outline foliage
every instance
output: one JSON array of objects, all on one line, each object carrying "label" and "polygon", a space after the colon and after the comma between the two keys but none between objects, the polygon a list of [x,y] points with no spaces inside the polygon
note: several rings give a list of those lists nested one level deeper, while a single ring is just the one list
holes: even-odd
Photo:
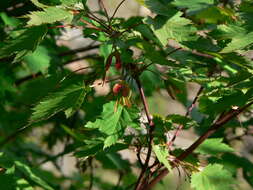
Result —
[{"label": "foliage", "polygon": [[[94,10],[89,1],[83,0],[17,0],[2,2],[0,6],[0,183],[0,189],[13,190],[31,190],[35,189],[56,190],[107,189],[121,190],[168,189],[169,185],[175,183],[164,177],[169,173],[179,172],[179,178],[186,178],[186,184],[193,189],[202,190],[253,189],[253,174],[252,151],[246,145],[252,141],[245,137],[252,137],[252,127],[253,81],[252,77],[253,69],[252,55],[253,41],[253,4],[251,0],[238,1],[216,0],[136,0],[136,2],[150,10],[149,15],[123,17],[119,13],[125,0],[109,11],[110,1],[97,0],[99,10]],[[80,38],[85,40],[85,45],[76,49],[71,48],[61,41],[62,36],[73,29],[81,32]],[[69,157],[75,157],[75,163],[71,162],[74,172],[66,170],[62,162]],[[77,67],[76,61],[82,60],[81,68]],[[194,136],[193,142],[186,140],[188,136]]]}]

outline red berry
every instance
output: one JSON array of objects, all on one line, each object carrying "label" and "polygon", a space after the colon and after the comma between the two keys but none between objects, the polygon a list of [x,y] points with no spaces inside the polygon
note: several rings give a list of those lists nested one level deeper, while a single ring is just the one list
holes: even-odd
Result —
[{"label": "red berry", "polygon": [[123,86],[122,84],[118,83],[114,85],[113,88],[113,92],[115,95],[119,94]]},{"label": "red berry", "polygon": [[120,54],[118,51],[116,52],[115,53],[116,62],[115,67],[118,71],[119,70],[121,69],[122,65]]},{"label": "red berry", "polygon": [[114,95],[119,95],[124,97],[128,97],[130,90],[127,84],[125,83],[121,83],[123,82],[119,83],[118,83],[113,86],[113,91]]}]

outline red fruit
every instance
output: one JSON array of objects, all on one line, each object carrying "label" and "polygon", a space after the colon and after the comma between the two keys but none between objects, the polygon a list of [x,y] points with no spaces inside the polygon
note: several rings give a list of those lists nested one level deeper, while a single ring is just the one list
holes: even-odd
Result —
[{"label": "red fruit", "polygon": [[118,83],[114,85],[113,90],[114,95],[119,95],[124,97],[128,97],[130,90],[127,84],[123,83]]},{"label": "red fruit", "polygon": [[116,95],[120,93],[122,89],[123,85],[119,83],[118,83],[114,85],[113,88],[113,93]]}]

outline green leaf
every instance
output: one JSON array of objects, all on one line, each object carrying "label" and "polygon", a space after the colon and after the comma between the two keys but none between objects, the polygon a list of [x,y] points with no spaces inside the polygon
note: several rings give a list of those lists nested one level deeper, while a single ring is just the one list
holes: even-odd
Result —
[{"label": "green leaf", "polygon": [[167,121],[171,121],[173,123],[180,124],[178,125],[183,125],[184,127],[184,129],[188,129],[189,128],[198,126],[198,123],[194,120],[190,118],[177,114],[171,114],[167,116],[166,119]]},{"label": "green leaf", "polygon": [[34,5],[40,8],[47,8],[50,7],[41,3],[37,0],[30,0]]},{"label": "green leaf", "polygon": [[192,15],[198,13],[198,12],[208,8],[213,5],[214,5],[214,0],[196,0],[192,1],[184,0],[175,0],[175,1],[171,3],[181,9],[186,9],[186,13],[189,15]]},{"label": "green leaf", "polygon": [[205,23],[209,23],[214,24],[224,23],[231,22],[236,16],[236,15],[232,9],[225,7],[213,6],[211,6],[206,9],[198,13],[195,17],[201,21]]},{"label": "green leaf", "polygon": [[55,7],[48,7],[50,8],[45,8],[44,11],[33,11],[29,13],[31,14],[26,15],[29,19],[28,23],[27,21],[28,26],[32,26],[46,24],[51,24],[60,21],[71,23],[71,22],[73,18],[73,14],[70,12],[61,8]]},{"label": "green leaf", "polygon": [[153,149],[156,155],[158,160],[162,163],[163,163],[166,168],[170,171],[171,171],[171,166],[168,160],[169,154],[167,148],[163,146],[157,145],[153,145]]},{"label": "green leaf", "polygon": [[219,25],[217,28],[217,30],[213,31],[212,34],[216,39],[221,40],[229,40],[231,41],[227,43],[225,48],[221,50],[221,53],[227,53],[232,52],[236,50],[241,50],[249,46],[253,43],[253,32],[248,32],[244,27],[236,25],[231,25],[233,24],[229,25]]},{"label": "green leaf", "polygon": [[116,111],[115,112],[115,103],[116,102],[112,101],[110,103],[104,104],[102,113],[100,117],[94,122],[88,122],[85,127],[92,128],[98,128],[102,133],[106,134],[107,138],[106,136],[104,143],[104,148],[108,147],[116,143],[119,138],[124,134],[124,131],[127,126],[135,127],[137,124],[138,114],[138,110],[137,110],[133,108],[129,109],[120,105],[119,104]]},{"label": "green leaf", "polygon": [[60,0],[62,4],[62,6],[72,7],[71,6],[73,7],[75,4],[81,3],[86,4],[86,0]]},{"label": "green leaf", "polygon": [[150,24],[152,24],[152,29],[155,34],[162,44],[165,46],[168,44],[168,40],[170,39],[174,40],[178,42],[191,41],[197,40],[197,38],[195,35],[197,31],[197,30],[192,24],[191,20],[181,17],[183,13],[178,11],[175,15],[168,19],[165,17],[158,16],[154,19],[153,20],[149,19],[146,21]]},{"label": "green leaf", "polygon": [[26,177],[34,182],[38,185],[42,187],[43,189],[48,190],[55,190],[51,187],[43,180],[33,172],[31,168],[19,161],[15,161],[14,163],[18,170],[22,171],[22,172]]},{"label": "green leaf", "polygon": [[14,173],[15,173],[15,166],[12,167],[7,169],[4,173],[0,173],[0,189],[9,190],[14,190],[16,186],[16,181]]},{"label": "green leaf", "polygon": [[80,85],[73,85],[67,88],[61,89],[60,91],[53,93],[49,96],[45,98],[38,105],[33,108],[33,113],[30,119],[32,122],[50,118],[51,117],[59,112],[68,110],[66,113],[67,117],[71,116],[72,113],[80,107],[89,89],[82,84],[78,84]]},{"label": "green leaf", "polygon": [[7,57],[12,56],[10,55],[16,54],[15,60],[13,61],[17,61],[19,60],[24,56],[30,52],[33,52],[41,41],[42,41],[45,36],[47,32],[47,30],[46,26],[35,26],[37,27],[33,27],[23,30],[20,35],[9,41],[7,41],[5,45],[1,48],[0,49],[0,58]]},{"label": "green leaf", "polygon": [[22,179],[18,179],[17,178],[16,183],[17,188],[14,190],[34,190],[34,189],[29,183],[26,179],[20,178]]},{"label": "green leaf", "polygon": [[212,138],[204,141],[196,150],[196,152],[203,154],[207,154],[217,156],[217,154],[221,153],[234,152],[234,149],[228,146],[227,144],[223,143],[222,142],[222,138]]},{"label": "green leaf", "polygon": [[166,16],[170,16],[169,17],[175,13],[175,10],[173,10],[171,5],[170,5],[166,2],[162,0],[144,0],[145,6],[149,8],[152,11],[160,15]]},{"label": "green leaf", "polygon": [[231,52],[237,50],[241,50],[247,47],[248,46],[253,44],[253,32],[251,32],[245,35],[238,35],[233,37],[231,42],[227,44],[227,46],[220,52],[222,53],[226,53]]},{"label": "green leaf", "polygon": [[235,182],[235,180],[227,170],[223,169],[223,166],[218,164],[212,164],[214,165],[209,165],[206,167],[205,167],[203,171],[196,173],[193,174],[191,178],[191,187],[197,190],[232,190],[232,184],[236,183]]},{"label": "green leaf", "polygon": [[50,62],[51,58],[47,49],[43,46],[38,46],[36,50],[31,54],[24,57],[24,60],[29,68],[30,71],[34,74],[38,73],[39,72],[45,73],[50,65]]},{"label": "green leaf", "polygon": [[100,161],[104,167],[105,168],[112,169],[120,171],[131,171],[131,168],[129,162],[126,160],[122,159],[122,156],[118,153],[113,152],[109,153],[106,153],[102,152],[97,155],[96,154],[96,159]]},{"label": "green leaf", "polygon": [[8,16],[5,12],[1,12],[0,14],[0,18],[2,19],[5,24],[5,25],[9,26],[16,27],[20,24],[20,21],[18,19],[11,17]]}]

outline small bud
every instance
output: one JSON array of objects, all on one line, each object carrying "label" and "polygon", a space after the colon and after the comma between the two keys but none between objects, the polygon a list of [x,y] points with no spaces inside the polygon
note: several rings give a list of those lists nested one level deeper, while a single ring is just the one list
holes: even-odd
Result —
[{"label": "small bud", "polygon": [[122,66],[121,62],[116,62],[115,67],[117,70],[120,70]]},{"label": "small bud", "polygon": [[116,60],[115,68],[118,70],[120,70],[122,66],[122,62],[121,59],[120,54],[117,50],[117,52],[115,52],[115,56]]},{"label": "small bud", "polygon": [[112,63],[112,59],[114,55],[112,52],[108,57],[106,61],[105,69],[106,71],[109,70],[110,67]]},{"label": "small bud", "polygon": [[127,97],[129,94],[130,90],[128,86],[126,85],[124,85],[122,89],[122,95],[123,97]]}]

